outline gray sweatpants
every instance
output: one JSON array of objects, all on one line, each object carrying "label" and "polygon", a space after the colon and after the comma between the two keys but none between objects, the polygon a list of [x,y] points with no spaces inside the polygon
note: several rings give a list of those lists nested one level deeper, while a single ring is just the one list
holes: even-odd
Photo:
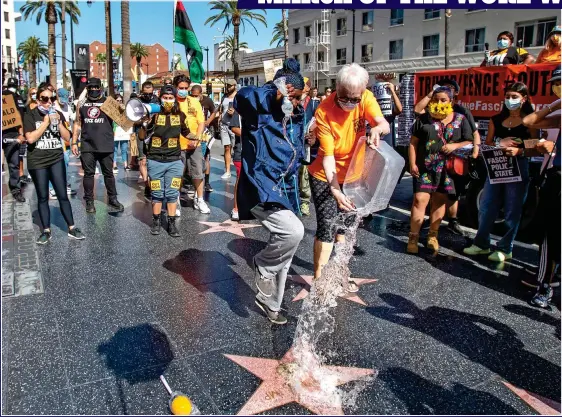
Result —
[{"label": "gray sweatpants", "polygon": [[257,206],[252,209],[252,213],[270,233],[270,237],[267,246],[255,256],[255,261],[261,274],[265,277],[275,279],[276,281],[276,288],[271,297],[266,297],[258,292],[257,296],[258,300],[265,304],[273,311],[279,311],[282,303],[288,271],[291,265],[292,260],[300,242],[304,236],[304,227],[302,223],[292,211],[285,209],[264,210],[262,206]]}]

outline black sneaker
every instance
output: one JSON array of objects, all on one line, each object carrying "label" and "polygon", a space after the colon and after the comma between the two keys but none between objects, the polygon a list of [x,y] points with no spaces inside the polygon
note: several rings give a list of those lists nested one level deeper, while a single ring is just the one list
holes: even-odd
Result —
[{"label": "black sneaker", "polygon": [[111,208],[116,210],[119,211],[124,211],[124,206],[118,201],[116,197],[114,197],[109,199],[108,204]]},{"label": "black sneaker", "polygon": [[207,192],[213,192],[214,190],[211,185],[210,183],[205,183],[204,191]]},{"label": "black sneaker", "polygon": [[154,235],[159,235],[161,230],[161,216],[159,215],[153,215],[153,222],[151,228],[151,234]]},{"label": "black sneaker", "polygon": [[43,245],[47,243],[51,240],[52,236],[52,235],[50,231],[44,231],[39,237],[36,241],[37,244]]},{"label": "black sneaker", "polygon": [[93,200],[89,200],[87,201],[86,202],[86,212],[89,213],[96,213],[96,209]]},{"label": "black sneaker", "polygon": [[553,291],[552,287],[548,284],[543,284],[539,288],[537,292],[531,300],[531,304],[543,308],[548,308],[548,307],[553,295]]},{"label": "black sneaker", "polygon": [[447,229],[454,234],[461,236],[465,236],[464,232],[458,220],[459,219],[450,219],[448,224]]},{"label": "black sneaker", "polygon": [[21,192],[18,192],[13,194],[13,197],[16,202],[22,203],[26,202],[26,200],[24,196],[23,196]]},{"label": "black sneaker", "polygon": [[261,274],[257,265],[254,257],[253,261],[254,267],[254,277],[257,289],[263,296],[267,297],[271,297],[275,288],[275,283],[273,279],[267,278]]},{"label": "black sneaker", "polygon": [[168,232],[170,236],[175,237],[180,237],[180,234],[177,228],[176,223],[176,217],[172,216],[170,217],[168,217]]},{"label": "black sneaker", "polygon": [[287,323],[287,319],[279,312],[272,311],[269,307],[256,298],[255,301],[256,305],[264,312],[266,316],[272,323],[276,324],[283,325]]},{"label": "black sneaker", "polygon": [[68,235],[69,237],[78,240],[82,240],[86,238],[79,228],[75,227],[73,229],[69,230]]}]

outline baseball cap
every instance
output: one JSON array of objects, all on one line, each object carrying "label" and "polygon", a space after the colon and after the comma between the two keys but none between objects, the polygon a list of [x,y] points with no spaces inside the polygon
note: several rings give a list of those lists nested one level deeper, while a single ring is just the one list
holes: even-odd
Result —
[{"label": "baseball cap", "polygon": [[164,95],[165,94],[170,94],[175,96],[176,94],[176,89],[171,85],[164,85],[160,90],[160,96]]},{"label": "baseball cap", "polygon": [[67,89],[61,88],[57,90],[58,99],[60,103],[67,103],[69,98],[69,92]]},{"label": "baseball cap", "polygon": [[233,86],[232,85],[236,86],[238,84],[236,80],[234,79],[227,79],[225,83],[227,84],[225,85],[229,85]]},{"label": "baseball cap", "polygon": [[561,66],[560,64],[553,70],[552,75],[552,77],[546,82],[549,83],[556,81],[560,81],[561,79]]},{"label": "baseball cap", "polygon": [[18,87],[19,83],[17,78],[9,78],[7,81],[7,86],[10,87]]},{"label": "baseball cap", "polygon": [[89,78],[87,83],[86,87],[96,87],[101,88],[101,81],[99,78],[91,77],[93,78]]},{"label": "baseball cap", "polygon": [[558,25],[556,26],[552,29],[548,35],[549,38],[552,34],[558,33],[561,33],[561,27],[562,26]]}]

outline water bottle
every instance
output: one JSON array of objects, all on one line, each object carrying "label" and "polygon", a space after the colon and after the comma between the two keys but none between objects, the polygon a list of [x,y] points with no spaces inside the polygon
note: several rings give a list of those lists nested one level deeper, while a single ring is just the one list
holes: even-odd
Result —
[{"label": "water bottle", "polygon": [[54,107],[51,106],[49,110],[50,126],[50,130],[53,131],[57,131],[58,129],[58,125],[60,121],[58,114]]}]

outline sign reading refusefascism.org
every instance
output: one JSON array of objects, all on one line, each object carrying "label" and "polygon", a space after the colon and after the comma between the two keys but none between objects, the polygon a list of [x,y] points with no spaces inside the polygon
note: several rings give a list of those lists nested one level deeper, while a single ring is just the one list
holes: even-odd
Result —
[{"label": "sign reading refusefascism.org", "polygon": [[314,8],[322,9],[329,5],[332,8],[353,8],[354,5],[360,8],[366,6],[373,8],[388,9],[400,7],[405,8],[425,8],[431,5],[439,5],[443,8],[462,9],[468,6],[480,6],[483,8],[508,9],[512,8],[517,9],[560,9],[560,0],[238,0],[238,7],[244,9],[257,8],[257,7],[274,9],[275,8],[284,8],[288,5],[294,6],[291,8],[316,9]]}]

